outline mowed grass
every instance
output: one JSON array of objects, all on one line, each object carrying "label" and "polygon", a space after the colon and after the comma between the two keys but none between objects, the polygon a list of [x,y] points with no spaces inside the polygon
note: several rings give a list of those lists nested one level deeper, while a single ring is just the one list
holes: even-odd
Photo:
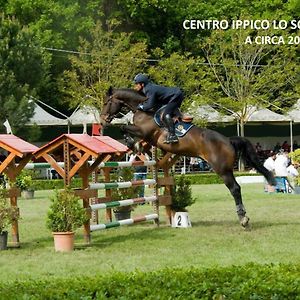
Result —
[{"label": "mowed grass", "polygon": [[[252,227],[252,231],[244,231],[239,224],[235,211],[235,204],[228,191],[224,185],[193,185],[193,194],[197,199],[196,203],[188,209],[193,227],[185,229],[173,228],[166,225],[165,210],[161,208],[161,225],[158,229],[152,222],[99,231],[92,233],[92,243],[88,247],[84,245],[81,228],[76,234],[76,250],[71,253],[55,253],[52,236],[45,224],[47,210],[50,203],[48,199],[52,191],[38,191],[34,200],[18,200],[22,218],[19,223],[21,248],[17,249],[11,248],[7,251],[0,251],[0,282],[28,279],[40,279],[54,277],[71,277],[83,275],[105,274],[115,271],[127,272],[137,270],[145,271],[177,267],[188,268],[192,267],[205,268],[216,266],[243,265],[250,262],[262,264],[269,263],[293,263],[300,262],[300,195],[272,194],[264,194],[262,184],[242,185],[244,202]],[[134,214],[140,214],[144,212],[152,213],[152,208],[149,204],[136,207]]]}]

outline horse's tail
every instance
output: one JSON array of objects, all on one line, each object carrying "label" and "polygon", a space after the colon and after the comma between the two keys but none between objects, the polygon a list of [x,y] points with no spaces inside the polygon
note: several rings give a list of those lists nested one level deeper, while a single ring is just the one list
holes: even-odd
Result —
[{"label": "horse's tail", "polygon": [[233,147],[234,147],[237,158],[241,158],[246,162],[248,163],[264,176],[270,185],[276,185],[275,179],[272,173],[264,167],[262,163],[260,162],[255,150],[253,146],[249,140],[245,138],[241,137],[230,137],[230,142]]}]

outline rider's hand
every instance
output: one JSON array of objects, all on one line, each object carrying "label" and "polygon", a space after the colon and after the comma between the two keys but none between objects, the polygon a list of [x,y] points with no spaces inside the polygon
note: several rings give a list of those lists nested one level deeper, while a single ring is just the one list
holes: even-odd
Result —
[{"label": "rider's hand", "polygon": [[142,110],[143,112],[144,109],[143,104],[139,104],[137,107],[138,110]]}]

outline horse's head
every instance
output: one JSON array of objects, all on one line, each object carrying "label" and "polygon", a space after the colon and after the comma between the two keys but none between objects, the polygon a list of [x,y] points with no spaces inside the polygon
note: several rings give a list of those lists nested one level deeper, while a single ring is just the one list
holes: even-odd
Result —
[{"label": "horse's head", "polygon": [[117,98],[113,91],[112,87],[110,87],[106,95],[100,116],[100,121],[102,125],[106,125],[106,123],[110,123],[116,116],[120,111],[123,105],[123,101],[122,100]]},{"label": "horse's head", "polygon": [[114,89],[110,87],[106,95],[100,116],[100,121],[103,126],[112,121],[121,111],[128,109],[135,112],[137,108],[137,105],[145,100],[145,96],[131,89]]}]

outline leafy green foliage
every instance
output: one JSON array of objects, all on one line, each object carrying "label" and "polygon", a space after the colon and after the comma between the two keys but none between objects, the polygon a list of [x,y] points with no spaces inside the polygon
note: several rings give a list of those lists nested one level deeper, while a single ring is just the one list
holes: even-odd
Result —
[{"label": "leafy green foliage", "polygon": [[294,164],[300,165],[300,148],[298,149],[297,149],[289,153],[289,156]]},{"label": "leafy green foliage", "polygon": [[7,190],[0,189],[0,233],[1,233],[11,224],[15,221],[19,219],[19,212],[17,207],[13,206],[10,205],[8,198],[8,194]]},{"label": "leafy green foliage", "polygon": [[181,175],[180,177],[176,179],[176,182],[172,190],[172,204],[171,206],[173,210],[178,211],[185,211],[186,206],[191,206],[196,200],[196,198],[192,197],[191,182],[185,175]]},{"label": "leafy green foliage", "polygon": [[80,203],[81,199],[73,194],[71,189],[67,189],[60,191],[55,191],[55,195],[51,199],[51,205],[47,217],[47,227],[53,232],[67,232],[75,230],[81,226],[88,220],[88,216],[86,212]]},{"label": "leafy green foliage", "polygon": [[92,105],[100,109],[107,91],[110,86],[117,87],[131,87],[134,74],[142,71],[146,64],[145,60],[148,56],[146,49],[146,44],[142,42],[136,43],[133,42],[130,34],[113,32],[119,23],[112,20],[109,31],[104,31],[99,23],[91,31],[91,39],[82,39],[79,50],[82,54],[78,56],[71,56],[71,70],[65,72],[61,82],[61,86],[62,90],[70,102],[71,106],[75,107],[79,104],[82,105],[87,104]]},{"label": "leafy green foliage", "polygon": [[33,185],[34,171],[32,170],[22,170],[20,174],[17,176],[16,181],[16,186],[20,188],[22,190],[34,190]]},{"label": "leafy green foliage", "polygon": [[5,284],[1,284],[0,296],[13,299],[91,299],[214,299],[298,299],[300,291],[300,265],[263,265],[249,264],[244,266],[235,266],[223,268],[217,267],[209,269],[172,269],[172,268],[144,273],[140,272],[125,273],[116,272],[108,276],[96,276],[90,277],[82,276],[65,280],[61,279],[54,279],[19,282],[20,281]]},{"label": "leafy green foliage", "polygon": [[188,100],[183,103],[183,107],[187,108],[191,106],[191,101],[187,101],[193,98],[199,96],[201,88],[201,83],[205,75],[204,69],[199,66],[199,60],[195,59],[188,53],[181,55],[178,53],[173,53],[168,57],[161,60],[155,65],[150,67],[148,71],[150,76],[154,81],[156,83],[168,86],[178,86],[184,91],[185,95]]},{"label": "leafy green foliage", "polygon": [[272,36],[277,34],[276,30],[255,31],[250,29],[240,30],[235,30],[231,29],[226,31],[219,30],[215,30],[207,40],[203,49],[210,67],[207,78],[203,83],[203,88],[202,92],[206,102],[217,104],[229,111],[234,112],[241,125],[241,133],[243,136],[243,126],[247,121],[250,115],[249,110],[251,106],[264,107],[269,107],[274,110],[274,106],[284,108],[289,107],[297,100],[299,96],[297,92],[297,82],[299,82],[299,67],[295,45],[270,45],[266,44],[258,45],[244,43],[249,35],[253,39],[258,36],[263,36],[267,35]]},{"label": "leafy green foliage", "polygon": [[19,22],[13,18],[8,18],[1,14],[0,19],[0,106],[1,104],[0,121],[1,125],[8,118],[14,133],[18,133],[33,114],[33,103],[29,101],[29,95],[35,95],[47,82],[47,70],[48,66],[46,57],[33,39],[32,35],[27,28],[21,26]]}]

